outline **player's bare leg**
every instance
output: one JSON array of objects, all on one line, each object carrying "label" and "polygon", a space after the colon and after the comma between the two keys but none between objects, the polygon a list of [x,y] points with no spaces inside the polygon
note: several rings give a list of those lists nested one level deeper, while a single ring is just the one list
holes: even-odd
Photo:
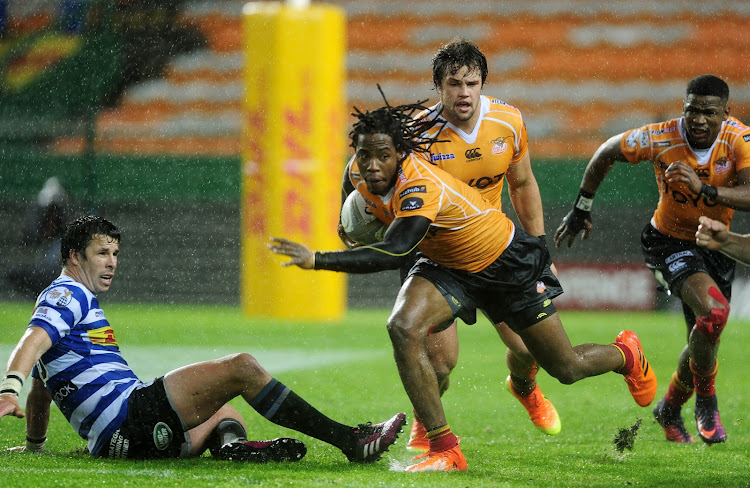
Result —
[{"label": "player's bare leg", "polygon": [[685,428],[681,413],[681,408],[695,392],[696,396],[695,416],[699,436],[706,443],[725,442],[726,432],[720,420],[715,385],[715,379],[718,368],[718,358],[719,337],[726,323],[729,312],[728,300],[722,295],[713,279],[707,273],[695,273],[686,279],[680,291],[680,296],[684,304],[691,308],[696,317],[695,324],[688,324],[688,343],[680,355],[677,370],[673,377],[665,396],[654,409],[654,416],[663,428],[668,440],[675,442],[692,442],[692,438]]},{"label": "player's bare leg", "polygon": [[625,331],[621,332],[614,343],[607,345],[593,344],[589,343],[572,346],[556,312],[543,320],[519,332],[532,355],[537,359],[541,367],[563,384],[571,384],[584,378],[614,371],[623,374],[631,394],[640,407],[651,403],[656,391],[656,377],[644,355],[637,337],[633,332]]},{"label": "player's bare leg", "polygon": [[557,412],[553,405],[542,393],[536,382],[536,376],[538,369],[538,364],[528,350],[521,337],[509,328],[504,322],[495,324],[495,328],[503,341],[508,348],[506,352],[506,363],[510,373],[506,380],[506,386],[508,390],[525,408],[533,424],[543,432],[549,435],[557,435],[561,430],[561,423]]},{"label": "player's bare leg", "polygon": [[408,471],[419,471],[433,469],[439,465],[442,470],[459,470],[466,469],[466,463],[458,445],[458,440],[448,425],[440,398],[440,388],[437,376],[428,356],[428,332],[432,329],[450,324],[453,320],[453,315],[443,296],[433,284],[420,276],[412,276],[403,285],[396,300],[393,311],[388,321],[388,330],[393,346],[395,360],[405,390],[417,415],[425,427],[429,441],[429,454],[423,462],[407,467]]},{"label": "player's bare leg", "polygon": [[[437,377],[441,397],[447,390],[450,384],[450,374],[457,363],[459,347],[456,322],[455,321],[443,330],[429,333],[427,341],[428,356]],[[407,449],[419,451],[429,451],[429,443],[426,430],[415,414],[412,424]]]}]

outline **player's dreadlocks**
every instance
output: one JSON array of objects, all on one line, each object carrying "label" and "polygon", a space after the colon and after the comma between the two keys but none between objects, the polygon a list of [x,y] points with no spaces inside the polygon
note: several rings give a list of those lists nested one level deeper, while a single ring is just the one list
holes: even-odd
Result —
[{"label": "player's dreadlocks", "polygon": [[[355,106],[353,115],[358,119],[350,133],[351,147],[356,150],[359,135],[380,134],[385,134],[391,137],[395,150],[407,156],[410,152],[429,153],[429,149],[432,144],[438,141],[439,132],[433,136],[427,136],[425,131],[444,122],[437,117],[429,118],[428,107],[421,105],[428,100],[422,100],[412,104],[401,105],[394,107],[390,106],[382,90],[378,84],[378,88],[386,105],[375,110],[362,112]],[[425,111],[422,117],[415,119],[413,114]]]}]

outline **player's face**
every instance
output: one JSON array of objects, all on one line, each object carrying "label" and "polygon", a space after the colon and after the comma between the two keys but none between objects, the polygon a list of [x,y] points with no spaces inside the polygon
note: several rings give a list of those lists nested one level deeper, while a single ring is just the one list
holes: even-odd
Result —
[{"label": "player's face", "polygon": [[394,185],[399,165],[399,158],[390,136],[383,134],[367,134],[358,136],[356,151],[356,155],[359,171],[364,179],[368,190],[372,193],[378,195],[386,195]]},{"label": "player's face", "polygon": [[102,292],[109,291],[117,264],[119,252],[119,242],[104,235],[98,234],[93,237],[91,241],[84,251],[83,256],[78,252],[71,261],[75,265],[76,279],[89,289],[92,293],[96,294]]},{"label": "player's face", "polygon": [[473,69],[463,66],[455,74],[446,73],[438,88],[443,108],[443,117],[456,126],[467,132],[472,132],[479,116],[478,107],[479,107],[482,84],[481,73],[479,69]]},{"label": "player's face", "polygon": [[707,149],[714,143],[720,131],[723,121],[726,120],[729,114],[729,109],[726,105],[722,103],[720,97],[716,96],[702,96],[689,94],[684,101],[683,113],[685,121],[687,138],[692,147],[698,149]]}]

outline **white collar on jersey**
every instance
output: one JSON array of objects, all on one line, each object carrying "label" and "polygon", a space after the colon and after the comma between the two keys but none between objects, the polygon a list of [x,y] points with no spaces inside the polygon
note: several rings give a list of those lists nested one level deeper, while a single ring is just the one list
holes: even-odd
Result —
[{"label": "white collar on jersey", "polygon": [[[683,116],[678,121],[678,128],[679,134],[696,157],[699,166],[706,166],[710,161],[710,156],[719,139],[718,134],[717,137],[710,147],[706,149],[696,149],[691,146],[688,140]],[[727,121],[723,121],[719,134],[724,130]]]}]

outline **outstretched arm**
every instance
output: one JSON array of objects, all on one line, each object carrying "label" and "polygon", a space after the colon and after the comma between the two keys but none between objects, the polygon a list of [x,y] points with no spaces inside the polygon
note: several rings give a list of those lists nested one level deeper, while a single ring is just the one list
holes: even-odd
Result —
[{"label": "outstretched arm", "polygon": [[385,234],[382,242],[347,250],[326,252],[320,251],[314,251],[302,244],[279,238],[271,238],[268,247],[274,253],[288,256],[292,259],[281,266],[295,265],[303,269],[328,270],[355,273],[368,273],[391,269],[398,269],[406,257],[419,243],[425,237],[430,225],[430,219],[420,216],[396,218],[391,224]]},{"label": "outstretched arm", "polygon": [[718,221],[702,216],[700,222],[696,235],[696,243],[700,246],[713,251],[719,251],[732,258],[747,265],[750,264],[750,234],[742,235],[729,231],[724,224]]},{"label": "outstretched arm", "polygon": [[25,416],[17,401],[22,387],[34,365],[39,359],[52,345],[51,339],[45,330],[39,327],[30,327],[18,343],[9,360],[5,376],[0,387],[0,417],[11,414],[21,419]]},{"label": "outstretched arm", "polygon": [[577,198],[573,208],[563,219],[554,236],[555,245],[559,248],[567,239],[567,246],[571,247],[578,233],[583,230],[581,240],[587,239],[593,228],[591,217],[591,206],[596,192],[614,163],[618,161],[627,161],[620,147],[622,133],[612,137],[599,147],[589,162],[584,173]]}]

